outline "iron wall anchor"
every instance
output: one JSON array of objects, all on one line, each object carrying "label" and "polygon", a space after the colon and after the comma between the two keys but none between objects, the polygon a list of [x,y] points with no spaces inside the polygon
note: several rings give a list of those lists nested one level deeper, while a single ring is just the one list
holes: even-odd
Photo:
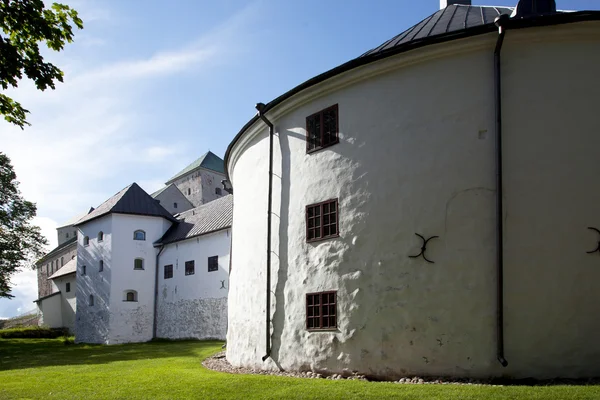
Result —
[{"label": "iron wall anchor", "polygon": [[[597,246],[596,249],[595,249],[591,251],[587,251],[586,253],[591,254],[596,252],[600,252],[600,241],[599,241]],[[600,234],[600,230],[596,228],[592,227],[588,227],[589,230],[592,230]]]},{"label": "iron wall anchor", "polygon": [[435,262],[430,260],[426,257],[427,243],[431,240],[437,238],[439,238],[439,236],[433,236],[427,239],[426,239],[421,235],[417,233],[415,233],[423,242],[419,254],[413,256],[409,255],[410,258],[417,258],[422,256],[424,260],[428,262],[429,263],[433,263]]}]

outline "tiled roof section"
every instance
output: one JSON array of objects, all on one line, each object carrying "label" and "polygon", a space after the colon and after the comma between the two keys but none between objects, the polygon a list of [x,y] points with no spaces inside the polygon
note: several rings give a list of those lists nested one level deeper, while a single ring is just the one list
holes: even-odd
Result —
[{"label": "tiled roof section", "polygon": [[93,211],[94,209],[93,207],[89,207],[91,208],[85,213],[80,214],[72,218],[66,222],[61,225],[57,227],[57,229],[60,228],[73,225],[81,219],[86,215]]},{"label": "tiled roof section", "polygon": [[154,198],[162,193],[172,185],[173,185],[172,183],[171,185],[167,185],[158,190],[154,192],[150,195],[153,199]]},{"label": "tiled roof section", "polygon": [[77,257],[73,258],[75,259],[70,260],[63,266],[54,273],[47,279],[53,279],[64,276],[69,274],[76,273],[77,265]]},{"label": "tiled roof section", "polygon": [[412,27],[373,49],[368,51],[359,57],[364,57],[386,52],[397,47],[408,43],[427,39],[439,35],[462,31],[484,25],[493,24],[496,17],[502,14],[506,14],[510,15],[513,11],[513,8],[505,7],[481,6],[451,5],[438,11]]},{"label": "tiled roof section", "polygon": [[224,174],[224,161],[219,157],[210,151],[209,151],[199,158],[175,175],[166,182],[167,185],[177,179],[198,168],[203,168],[215,171],[219,173]]},{"label": "tiled roof section", "polygon": [[77,237],[73,237],[58,246],[52,250],[36,262],[36,265],[39,265],[52,258],[56,255],[60,253],[64,250],[65,250],[72,245],[76,245],[76,243]]},{"label": "tiled roof section", "polygon": [[61,292],[59,291],[50,294],[46,296],[41,297],[36,300],[32,301],[35,303],[37,303],[48,298],[61,294]]},{"label": "tiled roof section", "polygon": [[178,218],[179,223],[173,225],[156,244],[166,244],[198,236],[228,228],[232,226],[233,206],[233,195],[228,195],[205,204],[180,214]]},{"label": "tiled roof section", "polygon": [[78,221],[75,225],[80,225],[105,215],[112,213],[152,216],[162,217],[172,221],[175,221],[171,214],[149,195],[137,184],[133,183],[122,190],[107,200],[90,213]]}]

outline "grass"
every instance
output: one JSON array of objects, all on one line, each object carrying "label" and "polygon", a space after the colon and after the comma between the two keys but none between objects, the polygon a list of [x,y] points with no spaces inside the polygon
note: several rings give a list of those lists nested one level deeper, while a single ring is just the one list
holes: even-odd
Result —
[{"label": "grass", "polygon": [[201,360],[220,350],[222,342],[163,342],[110,346],[86,345],[65,345],[61,339],[0,339],[0,399],[252,399],[383,399],[387,398],[408,399],[600,399],[600,386],[507,386],[503,387],[440,385],[404,385],[355,381],[336,381],[250,375],[233,375],[211,371],[202,367]]}]

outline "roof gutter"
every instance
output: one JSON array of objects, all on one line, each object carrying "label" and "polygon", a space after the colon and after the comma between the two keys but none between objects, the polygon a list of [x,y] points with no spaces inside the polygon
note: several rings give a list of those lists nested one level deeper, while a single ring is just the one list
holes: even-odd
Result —
[{"label": "roof gutter", "polygon": [[258,111],[258,117],[269,127],[269,164],[268,197],[267,224],[267,241],[266,250],[267,254],[266,265],[266,300],[265,323],[265,329],[266,333],[265,342],[266,354],[261,358],[264,363],[271,355],[270,313],[271,293],[271,258],[272,210],[272,200],[273,162],[273,147],[274,125],[265,117],[264,112],[266,107],[264,103],[259,103],[255,106]]},{"label": "roof gutter", "polygon": [[156,256],[155,280],[154,297],[153,307],[154,311],[153,316],[153,333],[152,338],[155,339],[157,338],[157,321],[158,301],[157,303],[158,296],[158,292],[159,270],[159,259],[160,255],[164,249],[164,246],[161,244],[158,252]]},{"label": "roof gutter", "polygon": [[503,313],[504,305],[504,284],[503,280],[504,260],[503,255],[504,251],[503,242],[504,235],[503,222],[503,194],[502,139],[502,102],[501,79],[501,52],[506,31],[505,23],[510,19],[507,15],[500,15],[494,22],[498,29],[498,36],[494,53],[494,89],[495,97],[494,102],[495,106],[496,156],[496,218],[497,222],[496,243],[497,291],[496,314],[497,340],[497,359],[503,367],[507,367],[508,363],[504,355],[504,317]]}]

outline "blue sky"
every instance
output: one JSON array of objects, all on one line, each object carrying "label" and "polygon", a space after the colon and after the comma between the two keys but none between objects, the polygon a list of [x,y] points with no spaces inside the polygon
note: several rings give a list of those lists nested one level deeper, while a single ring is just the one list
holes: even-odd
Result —
[{"label": "blue sky", "polygon": [[[24,196],[38,205],[37,221],[52,245],[56,245],[56,227],[92,206],[96,206],[134,180],[149,192],[156,190],[171,176],[208,150],[222,156],[230,140],[255,113],[254,103],[269,101],[302,82],[361,54],[427,17],[439,8],[439,0],[309,0],[301,1],[261,0],[223,0],[219,1],[175,0],[168,2],[153,0],[64,0],[80,12],[86,29],[76,32],[75,41],[60,53],[46,56],[65,71],[65,82],[54,91],[39,92],[28,82],[23,82],[17,90],[7,92],[32,112],[28,120],[34,125],[23,131],[0,121],[0,149],[12,159]],[[0,300],[0,317],[8,317],[33,309],[37,291],[35,272],[24,271],[13,278],[15,300]],[[598,0],[557,0],[558,8],[571,10],[600,9]],[[473,1],[485,5],[514,6],[517,0]]]}]

